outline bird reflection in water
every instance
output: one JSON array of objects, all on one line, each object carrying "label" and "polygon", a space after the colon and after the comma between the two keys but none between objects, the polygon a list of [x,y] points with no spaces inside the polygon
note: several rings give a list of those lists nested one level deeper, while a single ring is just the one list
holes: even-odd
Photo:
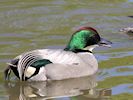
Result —
[{"label": "bird reflection in water", "polygon": [[89,77],[85,77],[73,79],[62,80],[60,81],[56,81],[38,82],[7,82],[5,83],[5,87],[7,91],[9,96],[9,100],[30,100],[28,99],[37,100],[43,100],[59,98],[63,100],[67,98],[69,99],[67,100],[71,100],[71,98],[77,98],[77,100],[109,100],[109,99],[111,95],[111,90],[109,89],[96,89],[97,83],[94,75]]}]

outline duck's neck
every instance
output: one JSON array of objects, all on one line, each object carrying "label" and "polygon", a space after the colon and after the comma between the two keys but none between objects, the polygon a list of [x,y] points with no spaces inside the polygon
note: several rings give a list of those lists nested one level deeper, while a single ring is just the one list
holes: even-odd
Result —
[{"label": "duck's neck", "polygon": [[73,38],[76,36],[72,36],[71,40],[70,41],[64,50],[67,51],[71,51],[76,53],[77,51],[81,51],[85,46],[84,40],[81,40],[77,38]]},{"label": "duck's neck", "polygon": [[63,50],[67,51],[71,51],[75,53],[79,53],[84,52],[92,53],[92,50],[86,49],[75,48],[70,46],[68,46]]},{"label": "duck's neck", "polygon": [[82,49],[78,47],[77,49],[77,46],[70,43],[71,44],[68,44],[64,50],[67,51],[71,51],[76,53],[82,51]]}]

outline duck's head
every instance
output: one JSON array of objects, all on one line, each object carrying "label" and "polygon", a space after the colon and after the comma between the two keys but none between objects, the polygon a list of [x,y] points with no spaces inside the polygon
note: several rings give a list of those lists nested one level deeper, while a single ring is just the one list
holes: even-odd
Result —
[{"label": "duck's head", "polygon": [[92,51],[95,47],[102,46],[107,47],[111,47],[112,42],[109,41],[103,38],[101,38],[97,31],[93,28],[91,27],[82,27],[78,29],[72,36],[70,40],[70,41],[65,49],[66,50],[71,51],[76,53],[79,52],[92,52]]}]

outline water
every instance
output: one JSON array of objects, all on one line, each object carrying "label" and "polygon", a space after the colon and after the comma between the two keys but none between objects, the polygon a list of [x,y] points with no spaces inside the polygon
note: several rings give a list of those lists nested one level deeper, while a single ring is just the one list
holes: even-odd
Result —
[{"label": "water", "polygon": [[[117,100],[132,100],[133,96],[133,45],[133,41],[132,36],[128,36],[127,34],[121,33],[118,31],[122,28],[129,26],[133,24],[133,19],[126,16],[132,16],[133,12],[133,4],[132,0],[92,0],[94,1],[86,0],[81,1],[77,0],[44,0],[38,0],[40,1],[32,0],[21,0],[23,1],[15,0],[1,0],[0,3],[0,65],[1,69],[0,74],[0,100],[27,100],[31,99],[36,100],[43,100],[47,99],[58,100],[110,100],[108,99]],[[97,58],[99,62],[99,71],[96,77],[82,78],[77,79],[73,80],[67,80],[44,83],[34,83],[4,82],[3,77],[3,71],[7,65],[5,64],[11,59],[23,52],[40,48],[63,48],[69,40],[70,36],[76,29],[82,25],[86,25],[91,26],[97,29],[101,36],[104,37],[113,42],[112,48],[109,49],[105,48],[98,48],[94,50],[94,53]]]}]

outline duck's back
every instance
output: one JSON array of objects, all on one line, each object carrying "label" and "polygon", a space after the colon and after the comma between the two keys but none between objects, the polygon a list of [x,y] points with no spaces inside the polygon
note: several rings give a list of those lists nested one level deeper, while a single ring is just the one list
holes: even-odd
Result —
[{"label": "duck's back", "polygon": [[51,61],[53,63],[64,64],[68,64],[81,63],[81,64],[84,63],[80,57],[76,54],[72,52],[68,51],[66,51],[59,49],[42,49],[34,51],[37,52],[34,54],[40,55],[40,57],[44,58],[42,59],[47,59]]}]

